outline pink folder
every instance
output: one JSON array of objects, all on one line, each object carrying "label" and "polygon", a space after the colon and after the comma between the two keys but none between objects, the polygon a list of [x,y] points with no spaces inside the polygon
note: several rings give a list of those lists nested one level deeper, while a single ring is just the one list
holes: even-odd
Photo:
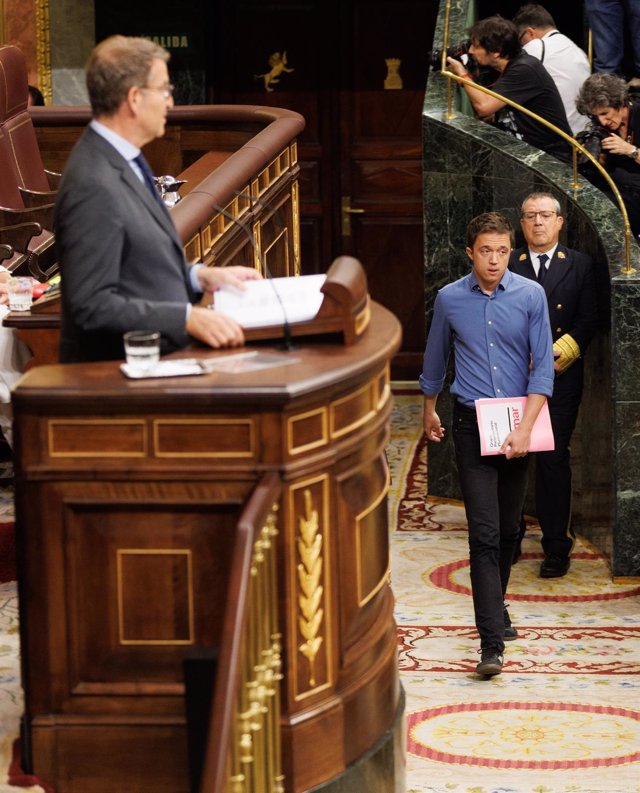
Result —
[{"label": "pink folder", "polygon": [[[523,417],[528,397],[512,397],[508,398],[479,399],[475,401],[482,455],[494,455],[500,453],[500,449],[506,437],[519,423]],[[532,428],[530,452],[554,450],[554,439],[550,419],[548,405],[546,401]]]}]

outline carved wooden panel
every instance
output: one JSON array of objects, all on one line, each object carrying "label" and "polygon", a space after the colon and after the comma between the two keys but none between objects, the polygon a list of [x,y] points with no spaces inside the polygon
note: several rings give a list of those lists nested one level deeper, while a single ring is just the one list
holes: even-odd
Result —
[{"label": "carved wooden panel", "polygon": [[329,516],[329,479],[327,475],[322,475],[297,482],[289,488],[287,506],[289,517],[287,522],[290,535],[287,539],[289,580],[287,584],[288,592],[289,624],[288,649],[290,656],[291,672],[287,684],[291,701],[297,703],[321,692],[334,683],[335,665],[332,604],[331,555],[332,540]]}]

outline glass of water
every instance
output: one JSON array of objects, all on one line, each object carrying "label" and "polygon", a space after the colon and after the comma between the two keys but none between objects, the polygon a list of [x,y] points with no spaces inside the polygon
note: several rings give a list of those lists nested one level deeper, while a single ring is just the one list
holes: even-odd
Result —
[{"label": "glass of water", "polygon": [[13,277],[7,284],[8,302],[10,311],[29,311],[32,305],[32,294],[33,280],[29,277]]},{"label": "glass of water", "polygon": [[152,372],[160,360],[160,333],[155,331],[130,331],[123,335],[127,366],[131,376],[143,376]]}]

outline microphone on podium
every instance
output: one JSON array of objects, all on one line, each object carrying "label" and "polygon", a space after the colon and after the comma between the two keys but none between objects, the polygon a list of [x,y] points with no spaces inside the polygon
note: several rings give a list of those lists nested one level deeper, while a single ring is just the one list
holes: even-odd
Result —
[{"label": "microphone on podium", "polygon": [[[278,291],[275,284],[269,268],[263,255],[256,245],[253,235],[249,227],[222,207],[212,202],[211,207],[217,212],[240,228],[247,237],[251,246],[259,261],[262,269],[275,295],[283,317],[283,342],[276,347],[285,351],[290,351],[295,349],[290,324],[285,306],[281,296]],[[206,191],[198,190],[194,190],[189,195],[200,194],[212,197]],[[234,191],[237,196],[248,197],[247,194],[242,194]]]}]

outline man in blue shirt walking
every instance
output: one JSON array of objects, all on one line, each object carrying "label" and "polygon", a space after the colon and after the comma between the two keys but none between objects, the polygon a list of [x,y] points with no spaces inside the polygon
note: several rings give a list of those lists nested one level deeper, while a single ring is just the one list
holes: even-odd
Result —
[{"label": "man in blue shirt walking", "polygon": [[[488,676],[501,673],[505,640],[517,638],[504,603],[525,493],[531,429],[548,396],[552,394],[554,377],[552,343],[545,292],[540,285],[507,270],[514,232],[507,218],[497,213],[485,213],[473,219],[468,226],[466,252],[473,265],[471,273],[438,291],[426,347],[420,385],[425,396],[423,426],[428,440],[439,442],[445,433],[436,410],[437,397],[443,388],[451,347],[455,350],[455,376],[450,391],[456,398],[453,417],[453,441],[469,531],[470,569],[475,619],[481,642],[481,658],[475,672]],[[506,438],[498,456],[481,456],[475,409],[475,399],[523,396],[529,396],[523,420]]]}]

